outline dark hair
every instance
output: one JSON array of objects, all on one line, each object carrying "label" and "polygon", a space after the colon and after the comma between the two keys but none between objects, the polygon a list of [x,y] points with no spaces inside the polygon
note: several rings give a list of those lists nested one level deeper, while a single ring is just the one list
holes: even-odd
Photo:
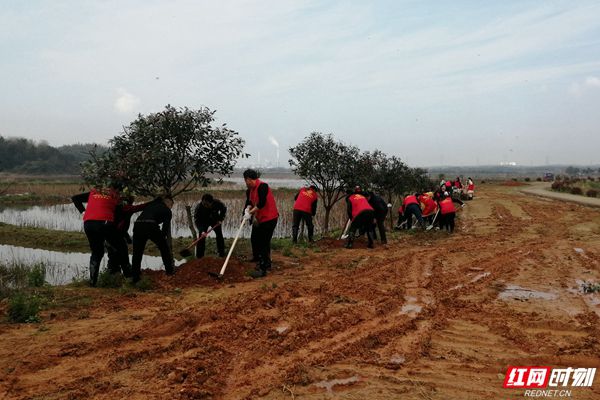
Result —
[{"label": "dark hair", "polygon": [[252,180],[258,179],[259,175],[257,171],[252,169],[248,169],[244,171],[243,174],[244,179],[254,179]]},{"label": "dark hair", "polygon": [[214,199],[212,195],[207,193],[202,196],[202,201],[206,201],[211,203],[215,200]]},{"label": "dark hair", "polygon": [[310,189],[314,191],[318,191],[317,187],[314,185],[310,185],[309,188]]},{"label": "dark hair", "polygon": [[109,187],[120,191],[124,188],[124,185],[122,181],[118,180],[113,180],[109,183]]}]

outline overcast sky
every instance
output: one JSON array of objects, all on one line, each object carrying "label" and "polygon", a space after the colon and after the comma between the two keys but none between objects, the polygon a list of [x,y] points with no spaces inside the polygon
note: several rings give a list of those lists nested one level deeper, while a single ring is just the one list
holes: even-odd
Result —
[{"label": "overcast sky", "polygon": [[105,143],[140,113],[158,112],[166,105],[216,108],[218,120],[243,135],[255,162],[260,151],[262,161],[276,162],[276,143],[280,144],[280,165],[287,165],[287,150],[313,130],[331,134],[364,150],[380,149],[418,166],[495,164],[512,161],[525,165],[553,163],[599,163],[600,159],[600,1],[298,1],[270,0],[242,1],[14,1],[0,0],[0,135],[45,140],[54,145],[82,142]]}]

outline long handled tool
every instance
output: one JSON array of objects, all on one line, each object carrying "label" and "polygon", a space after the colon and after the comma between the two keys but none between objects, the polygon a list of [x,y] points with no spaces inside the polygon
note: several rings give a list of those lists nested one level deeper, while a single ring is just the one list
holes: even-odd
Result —
[{"label": "long handled tool", "polygon": [[348,238],[348,234],[347,233],[350,227],[351,223],[351,219],[348,219],[347,223],[343,232],[343,233],[340,238],[341,239],[343,240]]},{"label": "long handled tool", "polygon": [[206,238],[210,232],[218,227],[221,223],[222,222],[219,222],[213,226],[209,227],[209,229],[201,235],[195,240],[187,247],[179,252],[179,254],[183,257],[188,257],[192,255],[190,251],[190,249],[194,247],[197,243]]},{"label": "long handled tool", "polygon": [[427,231],[431,230],[434,226],[438,215],[440,211],[440,209],[438,206],[438,210],[437,210],[431,225],[426,228]]},{"label": "long handled tool", "polygon": [[232,244],[229,250],[228,254],[222,267],[219,273],[220,274],[217,274],[213,272],[208,272],[209,275],[215,278],[220,279],[222,278],[225,272],[228,263],[241,232],[247,219],[243,219],[237,231],[236,235]]}]

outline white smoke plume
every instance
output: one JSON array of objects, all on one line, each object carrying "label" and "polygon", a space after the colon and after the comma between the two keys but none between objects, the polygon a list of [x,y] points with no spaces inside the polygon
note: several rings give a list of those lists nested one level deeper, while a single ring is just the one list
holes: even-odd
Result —
[{"label": "white smoke plume", "polygon": [[278,142],[273,136],[269,136],[269,140],[274,146],[278,148],[280,147]]}]

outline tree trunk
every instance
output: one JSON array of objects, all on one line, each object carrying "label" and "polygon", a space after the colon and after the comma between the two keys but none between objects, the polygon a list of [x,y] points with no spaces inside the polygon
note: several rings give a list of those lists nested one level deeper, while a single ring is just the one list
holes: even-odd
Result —
[{"label": "tree trunk", "polygon": [[331,207],[325,207],[325,217],[323,233],[325,233],[329,231],[329,223],[331,208],[333,207],[329,206]]},{"label": "tree trunk", "polygon": [[188,223],[190,230],[191,230],[193,239],[196,240],[197,238],[197,233],[194,225],[193,220],[191,209],[191,206],[187,205],[185,207],[187,218]]}]

